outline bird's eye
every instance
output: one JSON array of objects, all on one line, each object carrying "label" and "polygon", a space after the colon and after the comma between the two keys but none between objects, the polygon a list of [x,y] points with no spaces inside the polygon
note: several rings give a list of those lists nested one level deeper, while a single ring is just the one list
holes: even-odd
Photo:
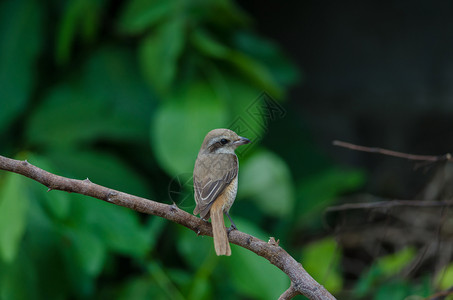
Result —
[{"label": "bird's eye", "polygon": [[220,141],[222,145],[224,145],[228,143],[230,141],[226,139],[221,139]]}]

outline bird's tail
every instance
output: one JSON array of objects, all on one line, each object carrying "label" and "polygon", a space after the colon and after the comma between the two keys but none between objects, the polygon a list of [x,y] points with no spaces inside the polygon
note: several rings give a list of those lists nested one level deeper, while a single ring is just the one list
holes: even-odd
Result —
[{"label": "bird's tail", "polygon": [[215,250],[218,256],[222,255],[231,256],[231,249],[229,243],[226,229],[224,224],[223,211],[223,201],[218,201],[222,199],[217,199],[213,204],[210,210],[212,227],[213,229],[213,235]]}]

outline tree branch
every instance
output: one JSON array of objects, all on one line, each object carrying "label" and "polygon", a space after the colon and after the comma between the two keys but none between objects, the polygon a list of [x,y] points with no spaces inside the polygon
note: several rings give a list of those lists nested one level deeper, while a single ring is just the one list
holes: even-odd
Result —
[{"label": "tree branch", "polygon": [[[71,179],[53,174],[39,168],[25,161],[16,160],[0,156],[0,169],[23,175],[36,181],[46,186],[49,190],[58,190],[81,194],[99,199],[104,201],[135,210],[139,212],[157,216],[164,218],[184,226],[192,230],[199,235],[203,235],[212,236],[212,229],[211,224],[200,219],[180,209],[175,205],[168,205],[132,195],[98,185],[91,182],[88,179],[82,180]],[[325,288],[314,280],[305,270],[301,264],[292,257],[271,238],[268,243],[248,234],[235,230],[230,232],[229,237],[230,242],[249,250],[264,258],[287,274],[291,281],[291,287],[282,294],[283,299],[289,299],[297,294],[301,294],[311,299],[319,300],[328,299],[335,299]]]},{"label": "tree branch", "polygon": [[295,288],[293,284],[291,284],[289,288],[280,296],[278,300],[284,300],[291,299],[297,295],[298,293]]},{"label": "tree branch", "polygon": [[367,147],[341,141],[333,140],[333,145],[342,147],[358,151],[383,154],[385,155],[402,158],[405,158],[409,160],[426,161],[432,162],[445,161],[452,161],[453,159],[451,154],[449,153],[442,155],[437,156],[431,155],[418,155],[405,153],[381,148],[373,147]]},{"label": "tree branch", "polygon": [[333,206],[326,208],[326,212],[341,211],[345,210],[362,209],[366,209],[387,208],[385,209],[396,207],[442,207],[453,206],[453,200],[434,201],[412,200],[392,200],[388,201],[373,202],[363,203],[348,203],[336,206]]}]

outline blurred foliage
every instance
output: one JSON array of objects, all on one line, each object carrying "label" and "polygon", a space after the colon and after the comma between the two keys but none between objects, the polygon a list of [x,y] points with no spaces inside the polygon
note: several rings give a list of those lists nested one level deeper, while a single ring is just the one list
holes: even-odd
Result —
[{"label": "blurred foliage", "polygon": [[[231,212],[239,229],[266,240],[272,235],[282,239],[281,244],[304,264],[314,277],[335,293],[341,293],[344,283],[341,271],[341,250],[332,238],[324,236],[304,246],[306,236],[316,235],[323,230],[321,212],[342,194],[359,189],[366,179],[363,172],[334,166],[314,148],[306,132],[302,132],[297,146],[279,150],[260,143],[277,117],[286,126],[290,126],[297,118],[283,102],[288,88],[301,80],[299,72],[276,44],[253,31],[253,20],[232,1],[132,0],[122,2],[105,0],[68,0],[64,1],[6,0],[0,3],[0,154],[26,160],[48,171],[73,178],[84,179],[88,177],[92,182],[166,203],[174,202],[191,213],[194,206],[189,178],[202,139],[209,130],[220,127],[229,127],[255,141],[239,154],[241,166],[238,200]],[[276,299],[289,285],[289,280],[283,273],[261,257],[234,245],[232,257],[215,257],[211,238],[197,236],[191,231],[156,217],[141,215],[133,211],[79,195],[47,190],[42,185],[15,174],[0,171],[0,299],[211,299],[221,294],[223,299]],[[383,259],[359,281],[355,295],[359,297],[375,289],[374,283],[395,275],[415,254],[407,251]],[[381,287],[377,294],[386,295],[388,289],[414,290],[408,282],[396,281]],[[445,287],[451,280],[448,268],[438,284]],[[279,108],[281,115],[276,117],[270,105]],[[171,183],[179,183],[174,192]]]},{"label": "blurred foliage", "polygon": [[319,282],[323,282],[323,284],[331,293],[335,294],[342,290],[343,280],[340,271],[340,264],[341,251],[337,251],[337,246],[335,241],[331,238],[326,238],[326,239],[315,242],[306,246],[302,253],[303,265],[306,270],[313,278]]}]

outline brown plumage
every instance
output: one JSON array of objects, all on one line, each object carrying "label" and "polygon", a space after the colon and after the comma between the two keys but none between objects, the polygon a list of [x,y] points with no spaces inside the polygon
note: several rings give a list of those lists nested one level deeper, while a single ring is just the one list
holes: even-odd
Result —
[{"label": "brown plumage", "polygon": [[[228,214],[229,210],[234,202],[237,191],[238,161],[237,157],[234,151],[238,146],[249,143],[248,139],[239,136],[233,131],[226,129],[216,129],[209,132],[206,136],[200,149],[195,165],[193,177],[194,183],[194,193],[196,204],[194,214],[200,214],[200,218],[207,219],[211,217],[213,229],[214,244],[217,255],[231,255],[231,251],[225,226],[224,227],[223,213]],[[231,227],[235,228],[233,222]]]}]

